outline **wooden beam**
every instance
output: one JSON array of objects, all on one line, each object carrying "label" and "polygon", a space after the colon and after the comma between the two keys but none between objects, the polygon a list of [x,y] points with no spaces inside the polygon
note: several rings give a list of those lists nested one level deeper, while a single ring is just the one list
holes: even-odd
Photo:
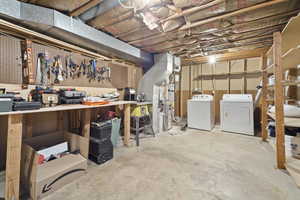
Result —
[{"label": "wooden beam", "polygon": [[[189,37],[185,37],[185,39],[200,39],[200,41],[192,44],[181,44],[180,43],[179,48],[187,46],[192,46],[197,45],[195,46],[201,45],[206,46],[210,46],[211,44],[207,45],[207,43],[211,43],[221,41],[219,40],[228,41],[234,41],[246,39],[256,39],[261,36],[269,34],[271,38],[274,31],[275,32],[282,30],[282,28],[287,24],[285,23],[280,23],[280,24],[273,26],[269,26],[253,30],[241,32],[239,33],[231,33],[230,35],[222,36],[216,36],[212,39],[206,40],[201,40],[201,36],[195,35]],[[136,43],[137,46],[142,46],[143,49],[151,48],[158,46],[163,46],[163,43],[173,42],[174,40],[174,36],[168,38],[167,36],[169,35],[165,34],[166,39],[162,41],[163,40],[158,40],[158,41],[153,43],[144,45],[145,44],[140,43]]]},{"label": "wooden beam", "polygon": [[121,22],[125,20],[127,20],[133,17],[134,17],[134,12],[132,10],[128,10],[128,11],[115,17],[111,17],[111,18],[101,22],[101,24],[99,24],[99,19],[98,21],[97,17],[92,19],[93,20],[89,20],[88,23],[90,25],[97,29],[103,29],[112,26]]},{"label": "wooden beam", "polygon": [[129,146],[130,144],[130,111],[131,113],[130,106],[131,108],[130,104],[125,104],[124,111],[124,144],[125,146]]},{"label": "wooden beam", "polygon": [[25,122],[26,128],[25,126],[25,131],[24,138],[31,138],[33,135],[33,115],[31,114],[27,114],[23,116]]},{"label": "wooden beam", "polygon": [[259,36],[233,40],[229,42],[225,42],[217,44],[207,44],[207,42],[198,42],[191,44],[188,45],[184,44],[178,44],[180,45],[166,47],[166,44],[169,42],[165,42],[165,45],[161,44],[154,47],[150,48],[142,48],[142,50],[158,52],[162,52],[167,51],[180,49],[184,47],[187,48],[191,49],[191,48],[200,46],[199,48],[199,52],[202,48],[205,51],[210,51],[206,49],[209,48],[215,48],[228,45],[232,45],[234,43],[244,43],[241,45],[248,45],[252,43],[257,41],[263,43],[263,41],[259,41],[264,39],[267,40],[269,39],[272,40],[272,34],[268,34],[268,35]]},{"label": "wooden beam", "polygon": [[20,173],[21,155],[22,133],[22,126],[23,116],[19,114],[20,115],[9,115],[8,118],[8,126],[7,149],[6,171],[5,192],[5,199],[8,200],[19,200],[20,192]]},{"label": "wooden beam", "polygon": [[248,64],[247,59],[244,59],[244,66],[243,70],[245,73],[243,75],[243,86],[242,91],[243,89],[243,94],[247,94],[247,78],[246,77],[247,73],[246,75],[247,70],[247,66]]},{"label": "wooden beam", "polygon": [[[299,13],[300,10],[298,9],[290,12],[286,12],[275,15],[271,15],[262,17],[257,19],[248,21],[246,22],[239,23],[229,27],[223,28],[216,30],[205,32],[202,34],[196,36],[199,37],[207,35],[214,33],[221,33],[227,30],[234,29],[249,23],[260,23],[261,21],[268,20],[272,20],[285,17],[294,15],[298,13]],[[126,41],[128,42],[135,45],[141,42],[152,40],[162,37],[168,36],[170,34],[177,33],[178,31],[179,30],[175,30],[166,33],[162,33],[154,34],[150,36],[139,38],[134,40]],[[132,34],[138,31],[140,31],[140,29],[138,28],[120,35],[117,35],[117,37],[122,37],[127,35]],[[142,31],[148,30],[146,26],[144,30]]]},{"label": "wooden beam", "polygon": [[[253,57],[257,57],[261,56],[261,54],[266,52],[269,49],[267,48],[261,48],[257,49],[244,51],[232,52],[233,53],[219,54],[215,55],[218,62],[221,61],[231,60],[238,59],[249,58]],[[209,56],[204,56],[202,57],[197,57],[184,59],[182,63],[187,62],[192,61],[190,62],[204,63],[208,63],[209,59]]]},{"label": "wooden beam", "polygon": [[104,0],[91,0],[89,1],[85,4],[81,6],[78,8],[77,8],[71,12],[70,11],[70,16],[78,16],[80,15],[91,8],[94,7],[103,1]]},{"label": "wooden beam", "polygon": [[90,138],[90,131],[91,115],[91,109],[84,109],[86,110],[82,110],[83,114],[83,118],[81,124],[82,122],[81,128],[82,126],[82,132],[81,134],[83,137]]},{"label": "wooden beam", "polygon": [[59,111],[57,114],[57,131],[64,131],[64,112],[63,111]]},{"label": "wooden beam", "polygon": [[287,1],[289,0],[273,0],[271,1],[270,1],[262,3],[256,5],[241,9],[222,15],[210,18],[196,22],[195,22],[191,24],[182,26],[182,27],[178,29],[181,30],[181,31],[196,27],[201,25],[210,23],[215,21],[220,20],[231,17],[239,15],[255,10],[263,8]]},{"label": "wooden beam", "polygon": [[275,123],[276,123],[275,127],[276,137],[276,149],[277,163],[277,167],[280,169],[285,169],[285,164],[286,160],[285,153],[285,139],[284,118],[284,113],[283,109],[284,99],[284,95],[282,82],[283,78],[282,54],[281,47],[282,49],[282,41],[281,34],[280,32],[276,32],[275,34],[274,32],[274,40],[273,57],[274,63],[275,85],[275,112],[276,118]]},{"label": "wooden beam", "polygon": [[170,16],[160,21],[161,23],[164,22],[174,19],[176,19],[180,17],[189,15],[193,13],[197,12],[206,8],[208,8],[223,2],[226,0],[214,0],[214,1],[207,3],[203,5],[194,7],[189,9],[187,9],[183,11]]},{"label": "wooden beam", "polygon": [[192,96],[192,81],[193,83],[192,76],[192,65],[190,65],[189,68],[189,98],[193,97]]},{"label": "wooden beam", "polygon": [[266,71],[267,65],[267,58],[265,54],[262,54],[261,58],[262,78],[262,96],[261,121],[261,128],[262,132],[261,137],[262,137],[262,141],[266,142],[268,138],[268,133],[267,128],[268,120],[267,122],[268,116],[267,117],[268,107],[267,97],[268,87],[267,89],[268,81],[268,72]]}]

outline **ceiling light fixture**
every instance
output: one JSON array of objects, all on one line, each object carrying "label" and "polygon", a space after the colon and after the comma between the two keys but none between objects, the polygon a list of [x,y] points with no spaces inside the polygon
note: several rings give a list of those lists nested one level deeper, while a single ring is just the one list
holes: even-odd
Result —
[{"label": "ceiling light fixture", "polygon": [[209,56],[208,60],[209,64],[215,64],[216,62],[216,57],[214,56]]}]

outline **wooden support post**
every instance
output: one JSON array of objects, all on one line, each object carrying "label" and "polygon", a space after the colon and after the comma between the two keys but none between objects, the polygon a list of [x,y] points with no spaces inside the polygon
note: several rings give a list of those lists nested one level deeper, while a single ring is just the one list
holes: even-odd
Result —
[{"label": "wooden support post", "polygon": [[203,75],[202,77],[203,73],[203,66],[201,63],[201,69],[200,73],[201,79],[200,78],[201,91],[203,94]]},{"label": "wooden support post", "polygon": [[231,90],[230,92],[231,88],[231,85],[230,80],[231,82],[230,78],[231,78],[230,72],[231,74],[231,61],[229,61],[229,67],[228,80],[228,94],[230,94]]},{"label": "wooden support post", "polygon": [[89,138],[90,136],[90,131],[91,115],[91,109],[87,109],[83,110],[83,118],[81,123],[82,131],[81,135],[84,137]]},{"label": "wooden support post", "polygon": [[247,59],[244,59],[244,67],[243,72],[244,70],[243,79],[243,94],[246,94],[247,92],[247,78],[246,80],[247,73],[246,75],[247,71],[247,66],[248,62],[247,64]]},{"label": "wooden support post", "polygon": [[192,96],[192,65],[190,65],[189,68],[189,80],[188,78],[189,82],[189,98],[193,97]]},{"label": "wooden support post", "polygon": [[8,126],[7,149],[6,171],[5,192],[5,199],[8,200],[17,200],[19,199],[20,181],[20,170],[21,154],[22,134],[22,130],[23,116],[21,115],[9,115],[8,118]]},{"label": "wooden support post", "polygon": [[269,72],[265,71],[267,67],[267,59],[266,55],[262,55],[261,57],[262,67],[262,100],[261,119],[261,123],[262,135],[261,133],[262,140],[266,142],[268,138],[267,123],[267,115],[268,109],[267,94],[268,90],[267,86],[268,82],[268,73]]},{"label": "wooden support post", "polygon": [[179,100],[180,102],[179,107],[180,113],[180,117],[183,117],[183,92],[182,81],[183,83],[182,79],[183,75],[183,70],[181,70],[180,75],[180,84],[179,82],[180,87],[179,92],[179,96],[180,100]]},{"label": "wooden support post", "polygon": [[27,114],[22,117],[24,117],[25,125],[26,123],[25,132],[24,138],[29,138],[33,136],[33,115],[31,114]]},{"label": "wooden support post", "polygon": [[57,130],[60,131],[64,131],[64,112],[63,111],[59,111],[57,114]]},{"label": "wooden support post", "polygon": [[125,146],[129,146],[130,138],[130,104],[125,104],[124,109],[124,144]]},{"label": "wooden support post", "polygon": [[281,47],[282,49],[282,41],[281,34],[280,32],[276,32],[275,34],[274,32],[274,42],[273,57],[274,63],[275,85],[275,103],[276,125],[276,141],[277,165],[279,169],[284,169],[286,160],[285,153],[285,140],[284,119],[284,113],[283,109],[284,99],[284,95],[282,82],[283,78],[282,56]]}]

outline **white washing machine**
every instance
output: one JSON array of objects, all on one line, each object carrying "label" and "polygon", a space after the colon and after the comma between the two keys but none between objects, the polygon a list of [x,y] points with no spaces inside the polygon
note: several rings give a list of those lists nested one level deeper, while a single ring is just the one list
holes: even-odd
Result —
[{"label": "white washing machine", "polygon": [[194,95],[192,99],[188,100],[188,106],[187,104],[188,110],[187,115],[188,127],[191,128],[199,129],[204,130],[209,130],[209,131],[213,129],[215,123],[214,108],[213,96],[211,95]]},{"label": "white washing machine", "polygon": [[224,93],[223,98],[220,102],[221,130],[225,131],[230,132],[240,133],[250,135],[254,135],[254,129],[253,106],[253,102],[252,95],[250,94],[225,94]]}]

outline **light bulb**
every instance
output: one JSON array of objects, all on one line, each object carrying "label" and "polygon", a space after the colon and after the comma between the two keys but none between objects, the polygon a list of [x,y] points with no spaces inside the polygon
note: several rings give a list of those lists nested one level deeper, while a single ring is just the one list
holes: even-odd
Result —
[{"label": "light bulb", "polygon": [[214,56],[209,56],[209,59],[208,60],[209,64],[213,64],[216,63],[216,57]]}]

